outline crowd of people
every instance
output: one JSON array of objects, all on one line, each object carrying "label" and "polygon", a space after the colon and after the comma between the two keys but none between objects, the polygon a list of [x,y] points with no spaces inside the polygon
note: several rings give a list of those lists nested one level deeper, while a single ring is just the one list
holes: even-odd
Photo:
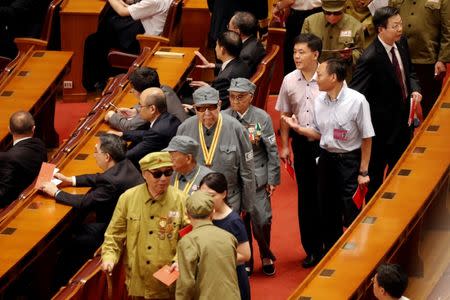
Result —
[{"label": "crowd of people", "polygon": [[[374,9],[370,0],[282,0],[274,3],[273,16],[285,21],[284,76],[275,108],[281,114],[279,149],[271,118],[264,110],[251,105],[257,87],[249,79],[264,56],[265,49],[258,37],[266,33],[267,8],[241,7],[240,1],[212,1],[207,2],[212,12],[210,42],[215,48],[216,62],[210,62],[197,52],[202,64],[197,67],[216,69],[214,82],[191,81],[192,95],[180,97],[169,87],[160,84],[156,70],[145,67],[138,68],[130,75],[130,83],[138,102],[133,108],[111,108],[103,119],[112,129],[100,137],[93,151],[102,174],[56,174],[63,184],[44,183],[40,189],[58,202],[80,209],[84,214],[94,211],[97,219],[77,229],[59,261],[65,272],[72,273],[100,246],[102,250],[102,269],[111,274],[123,254],[126,267],[128,294],[134,298],[159,299],[196,299],[213,297],[223,299],[250,299],[249,277],[253,271],[253,237],[258,245],[263,274],[274,276],[276,257],[271,248],[272,196],[280,182],[280,158],[290,164],[292,156],[298,189],[298,215],[301,243],[307,255],[302,264],[305,269],[316,265],[358,215],[362,207],[352,200],[357,189],[367,189],[366,202],[374,194],[410,142],[414,125],[410,118],[410,107],[421,102],[424,116],[429,112],[438,95],[450,56],[450,7],[447,0],[388,1],[390,5]],[[91,90],[106,78],[106,53],[111,46],[138,53],[138,43],[129,37],[139,33],[160,34],[171,1],[164,0],[120,1],[109,0],[110,6],[97,32],[86,40],[84,85]],[[34,121],[30,113],[18,112],[10,118],[10,129],[14,142],[13,148],[0,156],[1,171],[0,196],[3,206],[9,204],[33,180],[46,157],[42,142],[33,137]],[[374,279],[374,294],[379,299],[399,299],[406,288],[405,275],[396,267],[381,265]],[[151,275],[165,265],[181,273],[176,285],[167,287]],[[86,195],[71,194],[59,189],[68,185],[91,187]],[[180,237],[180,231],[193,226],[192,232]],[[0,6],[0,16],[8,11]],[[67,260],[73,265],[68,272]],[[14,159],[27,154],[27,159]]]}]

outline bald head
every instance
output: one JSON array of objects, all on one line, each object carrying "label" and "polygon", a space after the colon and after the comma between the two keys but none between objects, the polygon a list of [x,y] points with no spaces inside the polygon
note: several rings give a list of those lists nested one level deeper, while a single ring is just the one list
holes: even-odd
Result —
[{"label": "bald head", "polygon": [[32,136],[34,131],[35,122],[32,116],[29,112],[23,111],[18,111],[11,115],[9,123],[9,128],[12,135],[23,135]]},{"label": "bald head", "polygon": [[146,89],[141,93],[140,97],[142,102],[146,105],[154,105],[158,111],[159,113],[163,113],[167,111],[167,109],[166,98],[164,92],[159,88],[153,87],[151,88]]}]

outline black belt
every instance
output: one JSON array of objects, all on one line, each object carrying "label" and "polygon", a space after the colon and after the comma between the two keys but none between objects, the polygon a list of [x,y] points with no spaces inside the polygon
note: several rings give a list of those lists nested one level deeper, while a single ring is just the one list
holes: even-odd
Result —
[{"label": "black belt", "polygon": [[361,149],[359,148],[354,150],[353,151],[341,153],[336,153],[330,152],[326,150],[322,149],[322,155],[328,156],[329,157],[338,159],[351,158],[359,158],[361,154]]}]

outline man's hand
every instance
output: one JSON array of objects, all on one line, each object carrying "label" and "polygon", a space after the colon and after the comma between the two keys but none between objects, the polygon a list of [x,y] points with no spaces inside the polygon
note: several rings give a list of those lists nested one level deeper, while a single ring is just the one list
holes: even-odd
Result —
[{"label": "man's hand", "polygon": [[202,64],[200,65],[196,65],[196,67],[201,68],[205,68],[203,69],[210,68],[215,68],[215,64],[214,63],[210,63],[199,51],[194,51],[195,55],[201,60]]},{"label": "man's hand", "polygon": [[203,81],[192,81],[189,85],[192,87],[196,87],[209,86],[209,84]]},{"label": "man's hand", "polygon": [[170,272],[177,271],[177,272],[179,271],[178,264],[179,263],[175,262],[170,266]]},{"label": "man's hand", "polygon": [[362,186],[363,185],[367,185],[370,181],[370,177],[368,175],[366,176],[358,175],[357,181],[358,179],[358,185]]},{"label": "man's hand", "polygon": [[61,187],[72,186],[73,182],[72,181],[72,177],[66,176],[60,173],[57,173],[53,176],[56,178],[62,181],[59,185]]},{"label": "man's hand", "polygon": [[279,154],[281,159],[286,159],[290,160],[290,151],[289,147],[282,147],[280,152]]},{"label": "man's hand", "polygon": [[112,271],[114,267],[114,263],[109,261],[103,261],[102,259],[102,262],[101,267],[102,271],[106,272],[109,276],[112,276]]},{"label": "man's hand", "polygon": [[111,117],[115,112],[112,110],[109,111],[105,114],[104,121],[108,122]]},{"label": "man's hand", "polygon": [[415,101],[416,103],[420,103],[422,99],[422,95],[419,92],[415,91],[413,92],[412,92],[411,96],[414,102]]},{"label": "man's hand", "polygon": [[137,110],[133,108],[118,108],[117,111],[119,113],[125,117],[131,118],[137,115]]},{"label": "man's hand", "polygon": [[292,128],[298,126],[299,124],[297,119],[295,115],[294,114],[290,117],[284,115],[281,117],[284,122]]},{"label": "man's hand", "polygon": [[116,135],[120,137],[124,136],[123,135],[123,132],[113,130],[109,130],[108,132],[107,130],[107,133]]},{"label": "man's hand", "polygon": [[44,182],[40,188],[42,191],[52,197],[54,197],[56,192],[58,191],[58,189],[54,183],[49,182]]},{"label": "man's hand", "polygon": [[266,187],[266,191],[267,191],[269,195],[267,196],[271,197],[276,188],[275,185],[273,185],[267,184]]},{"label": "man's hand", "polygon": [[435,65],[435,70],[434,77],[439,79],[444,77],[446,72],[446,64],[441,61],[437,61]]}]

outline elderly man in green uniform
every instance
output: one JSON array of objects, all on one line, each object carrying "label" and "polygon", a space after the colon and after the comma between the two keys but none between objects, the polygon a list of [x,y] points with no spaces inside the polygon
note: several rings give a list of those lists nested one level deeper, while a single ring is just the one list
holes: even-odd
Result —
[{"label": "elderly man in green uniform", "polygon": [[191,117],[181,124],[176,134],[189,136],[200,143],[201,149],[196,157],[198,163],[208,167],[214,171],[223,173],[227,179],[228,185],[228,204],[234,211],[238,212],[245,211],[251,213],[254,207],[255,199],[255,188],[253,152],[249,137],[244,127],[234,118],[226,114],[220,113],[221,102],[219,99],[219,92],[215,89],[209,86],[205,86],[198,89],[193,93],[194,107],[196,112],[196,116]]},{"label": "elderly man in green uniform", "polygon": [[174,287],[167,287],[151,275],[164,265],[171,265],[172,270],[177,268],[177,262],[176,250],[178,239],[178,231],[188,223],[184,205],[185,195],[169,185],[171,176],[173,172],[171,159],[168,152],[155,152],[147,155],[139,161],[142,174],[146,182],[128,190],[120,197],[109,225],[105,234],[105,238],[102,248],[102,269],[110,273],[119,260],[121,254],[125,251],[126,277],[126,283],[129,295],[136,299],[174,299]]},{"label": "elderly man in green uniform", "polygon": [[350,15],[356,19],[362,24],[364,33],[364,49],[368,47],[376,36],[377,36],[377,32],[373,24],[372,19],[372,15],[368,7],[372,0],[347,0],[346,2],[345,13]]},{"label": "elderly man in green uniform", "polygon": [[446,64],[450,63],[450,0],[416,0],[412,1],[404,0],[390,0],[389,5],[400,9],[400,13],[403,23],[403,31],[407,38],[411,58],[415,70],[419,80],[422,91],[423,99],[421,103],[424,117],[426,117],[440,94],[442,87],[442,81],[446,74]]},{"label": "elderly man in green uniform", "polygon": [[346,62],[347,70],[347,82],[351,79],[352,68],[360,57],[364,48],[364,37],[363,26],[360,22],[350,15],[344,13],[345,5],[346,0],[322,0],[322,6],[323,12],[317,13],[306,18],[302,28],[302,33],[310,33],[315,35],[322,39],[323,46],[322,53],[320,57],[320,63],[330,58],[341,58]]},{"label": "elderly man in green uniform", "polygon": [[206,299],[239,300],[240,296],[237,279],[236,266],[236,254],[237,240],[233,235],[222,229],[213,225],[211,220],[214,207],[214,199],[208,194],[201,191],[196,191],[186,200],[186,207],[189,218],[193,226],[193,230],[179,241],[177,250],[179,262],[180,275],[176,285],[176,300]]},{"label": "elderly man in green uniform", "polygon": [[175,173],[172,175],[171,182],[172,185],[184,193],[190,195],[195,191],[199,189],[199,184],[203,177],[213,171],[207,167],[197,164],[196,157],[199,151],[199,145],[195,140],[188,136],[174,136],[168,145],[169,146],[162,151],[168,151],[171,157]]},{"label": "elderly man in green uniform", "polygon": [[[270,198],[276,186],[280,184],[280,165],[275,135],[271,118],[265,111],[256,107],[251,104],[256,87],[250,80],[243,78],[231,79],[231,84],[229,90],[231,107],[223,112],[238,120],[247,129],[253,149],[255,169],[256,195],[255,207],[252,216],[246,216],[245,221],[248,236],[251,242],[252,230],[259,247],[260,256],[262,260],[262,266],[263,273],[269,276],[275,274],[275,270],[274,263],[275,257],[270,248],[270,240],[272,213]],[[250,261],[247,265],[251,274],[253,267],[253,254]]]}]

